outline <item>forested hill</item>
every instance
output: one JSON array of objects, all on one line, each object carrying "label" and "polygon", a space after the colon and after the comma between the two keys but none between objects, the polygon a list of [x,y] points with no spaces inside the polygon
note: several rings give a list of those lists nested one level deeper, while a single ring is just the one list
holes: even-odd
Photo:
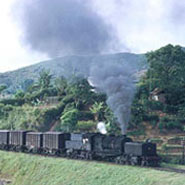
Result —
[{"label": "forested hill", "polygon": [[[96,126],[99,121],[105,122],[108,133],[120,134],[120,130],[117,126],[117,121],[112,112],[108,107],[106,103],[107,97],[101,93],[96,93],[86,78],[73,75],[70,81],[63,77],[56,78],[52,82],[52,76],[65,76],[70,69],[71,74],[84,70],[87,63],[104,60],[106,63],[111,62],[117,62],[122,63],[127,62],[131,65],[137,66],[139,70],[146,68],[145,73],[139,80],[137,84],[137,90],[131,106],[131,118],[128,126],[129,134],[158,137],[162,133],[165,137],[170,131],[176,134],[184,134],[185,128],[185,61],[185,51],[179,46],[168,45],[155,51],[147,53],[146,55],[137,55],[125,53],[112,55],[96,56],[87,57],[83,56],[75,56],[59,58],[52,61],[48,61],[12,72],[3,74],[4,80],[9,78],[8,82],[15,85],[10,87],[20,89],[10,97],[4,97],[7,86],[0,85],[0,94],[2,94],[2,98],[0,102],[0,129],[24,129],[42,131],[54,130],[61,131],[92,131],[96,130]],[[23,89],[27,85],[35,80],[24,92]],[[72,68],[74,63],[78,63],[79,68]],[[50,69],[50,72],[42,69]]]},{"label": "forested hill", "polygon": [[[78,72],[78,68],[82,68],[79,70],[87,70],[85,67],[87,63],[98,63],[99,61],[112,62],[116,62],[123,63],[127,62],[131,65],[137,66],[139,70],[143,68],[145,66],[146,62],[145,55],[141,54],[123,53],[119,53],[115,54],[104,55],[88,56],[71,56],[61,57],[54,59],[46,61],[41,62],[37,64],[26,67],[13,71],[4,73],[0,73],[0,84],[3,84],[7,86],[9,92],[14,93],[17,89],[21,89],[23,90],[28,86],[33,83],[33,81],[37,80],[40,72],[44,69],[49,69],[51,74],[55,77],[61,76],[65,76],[70,72],[76,73]],[[76,68],[75,64],[79,64]]]}]

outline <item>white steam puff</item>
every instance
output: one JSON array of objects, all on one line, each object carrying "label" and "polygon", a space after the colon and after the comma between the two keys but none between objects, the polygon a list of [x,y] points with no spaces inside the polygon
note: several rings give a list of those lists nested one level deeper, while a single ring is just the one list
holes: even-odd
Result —
[{"label": "white steam puff", "polygon": [[106,123],[100,122],[97,124],[97,129],[98,129],[100,133],[105,134],[107,133],[106,127],[105,124]]}]

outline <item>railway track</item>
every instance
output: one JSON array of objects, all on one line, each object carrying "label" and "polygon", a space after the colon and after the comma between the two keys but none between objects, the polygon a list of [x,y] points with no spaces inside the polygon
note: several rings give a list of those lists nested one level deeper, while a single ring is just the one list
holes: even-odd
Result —
[{"label": "railway track", "polygon": [[153,169],[160,171],[171,172],[177,173],[184,174],[185,174],[185,169],[181,169],[170,167],[153,167],[155,168],[150,168]]},{"label": "railway track", "polygon": [[[185,169],[180,169],[172,167],[149,167],[143,166],[145,167],[141,166],[132,166],[134,167],[138,167],[146,169],[150,169],[159,171],[170,172],[181,174],[185,174]],[[114,163],[110,162],[100,161],[95,161],[93,162],[98,162],[103,163],[115,165],[124,166],[124,165]],[[130,164],[129,166],[131,166]]]}]

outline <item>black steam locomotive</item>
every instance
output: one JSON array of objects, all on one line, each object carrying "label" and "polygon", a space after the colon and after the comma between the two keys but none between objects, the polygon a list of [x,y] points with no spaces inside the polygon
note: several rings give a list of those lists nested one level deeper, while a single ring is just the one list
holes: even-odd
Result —
[{"label": "black steam locomotive", "polygon": [[156,152],[156,144],[148,142],[140,143],[142,142],[133,142],[131,138],[124,136],[109,136],[98,133],[73,133],[51,132],[40,132],[20,131],[0,130],[0,149],[5,150],[14,151],[18,151],[30,153],[35,153],[47,155],[52,155],[56,156],[67,157],[76,159],[95,160],[100,160],[114,162],[121,164],[126,164],[146,166],[158,166],[160,159]]}]

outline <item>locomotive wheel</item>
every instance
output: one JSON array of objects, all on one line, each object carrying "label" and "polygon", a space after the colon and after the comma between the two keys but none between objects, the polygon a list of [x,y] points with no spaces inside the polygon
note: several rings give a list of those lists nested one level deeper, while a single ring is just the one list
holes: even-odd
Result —
[{"label": "locomotive wheel", "polygon": [[91,153],[86,153],[86,160],[92,160],[93,158]]},{"label": "locomotive wheel", "polygon": [[126,163],[126,159],[123,157],[116,157],[118,158],[114,158],[116,159],[114,160],[116,164],[120,164],[125,165]]},{"label": "locomotive wheel", "polygon": [[141,165],[142,166],[149,166],[148,161],[144,160],[142,160]]},{"label": "locomotive wheel", "polygon": [[121,164],[121,160],[118,158],[116,158],[115,161],[116,164]]},{"label": "locomotive wheel", "polygon": [[136,164],[132,159],[130,163],[132,166],[135,166]]}]

